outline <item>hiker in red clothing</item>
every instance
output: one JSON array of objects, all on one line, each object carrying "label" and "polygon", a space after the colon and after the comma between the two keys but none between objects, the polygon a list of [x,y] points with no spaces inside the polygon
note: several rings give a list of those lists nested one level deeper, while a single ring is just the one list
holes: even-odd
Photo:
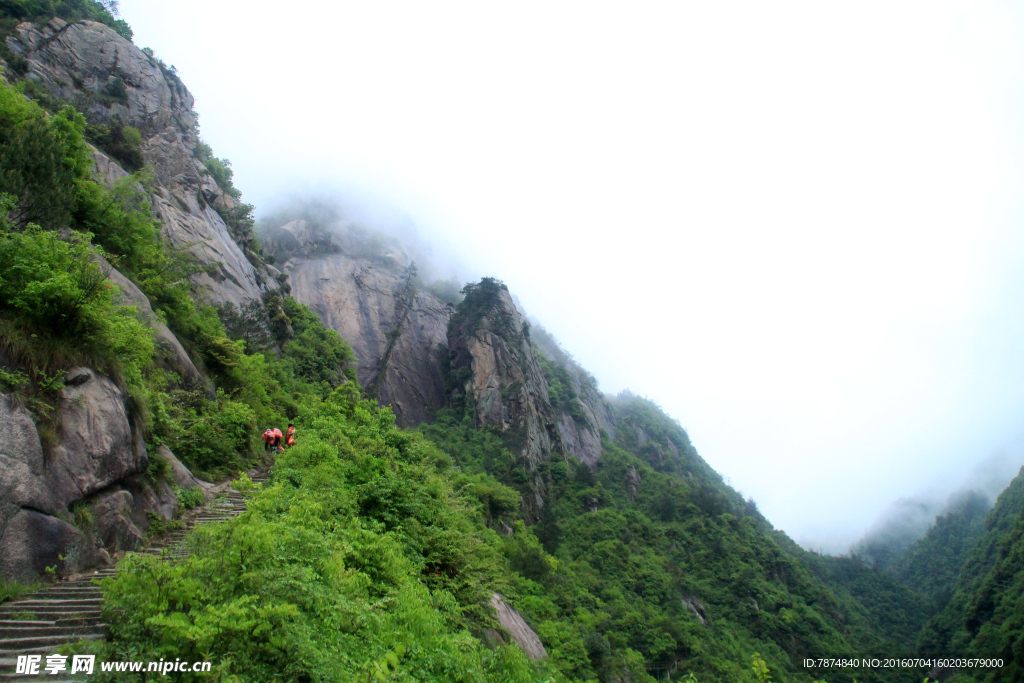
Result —
[{"label": "hiker in red clothing", "polygon": [[285,446],[291,448],[295,443],[295,436],[296,430],[293,424],[289,423],[286,431],[285,442]]},{"label": "hiker in red clothing", "polygon": [[273,429],[268,427],[262,434],[262,438],[265,444],[265,450],[269,451],[273,448],[275,443],[276,437],[274,436]]},{"label": "hiker in red clothing", "polygon": [[275,454],[280,451],[284,436],[280,429],[274,427],[273,431],[274,439],[273,447],[272,449]]}]

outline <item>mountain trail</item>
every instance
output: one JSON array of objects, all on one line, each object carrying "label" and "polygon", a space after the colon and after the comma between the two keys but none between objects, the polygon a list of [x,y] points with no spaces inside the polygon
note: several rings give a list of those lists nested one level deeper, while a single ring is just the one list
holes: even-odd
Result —
[{"label": "mountain trail", "polygon": [[[0,682],[37,681],[40,676],[15,673],[18,656],[34,654],[42,655],[39,672],[45,675],[46,655],[55,654],[57,647],[82,640],[104,639],[109,633],[102,618],[103,594],[96,580],[116,576],[116,567],[106,567],[87,574],[73,575],[67,579],[0,605],[0,673]],[[246,510],[245,496],[232,488],[229,480],[210,490],[216,497],[213,502],[185,513],[182,518],[183,528],[169,531],[156,537],[141,553],[153,555],[171,563],[187,557],[187,550],[183,542],[188,532],[200,524],[222,521],[238,515]],[[269,472],[265,467],[246,472],[255,484],[266,482]],[[45,677],[53,683],[71,683],[82,679],[66,677],[55,678]],[[70,658],[66,667],[70,670]]]}]

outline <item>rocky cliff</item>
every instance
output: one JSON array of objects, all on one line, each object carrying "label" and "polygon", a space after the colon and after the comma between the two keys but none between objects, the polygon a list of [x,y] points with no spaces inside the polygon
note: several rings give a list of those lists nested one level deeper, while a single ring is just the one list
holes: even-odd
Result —
[{"label": "rocky cliff", "polygon": [[[554,445],[559,443],[555,426],[557,417],[548,399],[548,387],[541,367],[525,334],[521,318],[506,286],[488,278],[467,290],[466,299],[451,322],[449,337],[451,373],[455,401],[464,400],[467,409],[472,411],[478,427],[492,427],[507,435],[509,444],[523,460],[530,471],[536,472],[541,462],[550,458]],[[537,475],[533,481],[536,508],[544,507],[545,481]]]},{"label": "rocky cliff", "polygon": [[[49,566],[66,575],[110,561],[112,555],[138,547],[150,522],[150,514],[167,521],[174,514],[176,500],[167,480],[152,480],[144,476],[150,461],[140,432],[133,424],[128,395],[109,378],[90,369],[80,367],[69,370],[56,407],[60,412],[59,428],[45,448],[32,413],[14,394],[0,394],[0,575],[7,579],[27,581],[40,577]],[[188,487],[194,480],[165,448],[160,456],[167,460],[173,481]]]},{"label": "rocky cliff", "polygon": [[[555,346],[548,351],[562,363],[551,359],[533,343],[529,331],[506,286],[490,278],[484,278],[479,284],[466,286],[466,300],[460,304],[449,325],[449,365],[450,402],[471,411],[478,427],[490,426],[505,435],[507,443],[534,475],[530,500],[524,500],[524,513],[532,519],[545,504],[548,483],[542,474],[542,464],[556,458],[573,458],[595,469],[602,453],[601,430],[614,439],[614,419],[607,403],[591,378]],[[558,393],[546,377],[558,384]]]},{"label": "rocky cliff", "polygon": [[[468,406],[478,426],[490,426],[500,431],[531,472],[556,455],[578,459],[594,469],[601,455],[601,431],[615,439],[615,417],[592,377],[571,360],[545,332],[536,346],[506,286],[489,279],[469,287],[470,294],[456,309],[419,288],[406,254],[386,241],[353,241],[345,224],[327,227],[296,219],[264,231],[263,250],[274,255],[289,278],[292,295],[319,315],[322,321],[349,342],[355,352],[360,383],[383,404],[392,406],[400,425],[409,426],[430,420],[435,411],[446,406]],[[561,401],[552,401],[544,373],[557,369],[562,387]],[[547,486],[539,474],[534,483],[530,509],[542,508]]]},{"label": "rocky cliff", "polygon": [[343,241],[330,232],[313,228],[305,220],[295,220],[275,230],[265,239],[265,248],[284,261],[281,268],[289,277],[293,297],[317,313],[325,325],[338,332],[352,347],[357,359],[357,372],[360,384],[374,394],[382,404],[391,406],[400,425],[409,426],[429,420],[434,412],[445,405],[444,376],[448,360],[447,325],[454,309],[417,287],[406,256],[396,249],[357,256],[345,251]]},{"label": "rocky cliff", "polygon": [[[212,303],[241,303],[262,298],[266,291],[280,288],[273,270],[255,268],[240,245],[247,245],[251,235],[232,233],[221,214],[229,215],[238,208],[236,201],[217,184],[202,162],[193,155],[199,141],[192,96],[172,71],[103,24],[90,21],[67,23],[56,17],[41,27],[28,22],[18,25],[15,34],[7,38],[7,47],[27,63],[25,78],[45,90],[51,102],[71,102],[93,124],[121,124],[137,128],[142,134],[142,155],[156,176],[151,199],[166,235],[175,245],[187,247],[209,271],[194,276],[194,282]],[[110,183],[127,174],[120,166],[101,153],[97,159],[100,174]]]}]

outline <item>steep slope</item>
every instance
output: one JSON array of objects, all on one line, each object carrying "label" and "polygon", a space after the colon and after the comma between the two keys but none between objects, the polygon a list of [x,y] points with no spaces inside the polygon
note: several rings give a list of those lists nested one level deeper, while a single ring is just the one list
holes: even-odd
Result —
[{"label": "steep slope", "polygon": [[919,648],[924,653],[935,654],[952,652],[962,656],[1003,658],[1005,667],[1000,671],[972,677],[969,672],[960,673],[955,680],[1015,681],[1024,679],[1024,641],[1021,636],[1024,631],[1024,563],[1024,469],[1001,494],[985,519],[985,533],[974,546],[961,569],[951,598],[946,606],[924,629],[919,639]]},{"label": "steep slope", "polygon": [[[695,671],[700,680],[736,680],[753,651],[765,656],[777,680],[810,680],[800,661],[806,655],[898,650],[882,623],[850,593],[837,594],[810,569],[805,559],[781,548],[768,521],[724,482],[697,453],[682,427],[650,402],[628,394],[594,403],[600,412],[577,413],[601,426],[600,456],[591,462],[568,450],[557,427],[558,416],[573,411],[562,393],[570,386],[582,406],[586,384],[574,384],[568,370],[574,363],[543,333],[538,336],[547,354],[532,346],[506,287],[487,278],[465,288],[466,298],[458,306],[451,325],[450,406],[420,430],[452,456],[469,478],[464,486],[479,496],[491,526],[506,535],[505,553],[517,574],[511,596],[564,675],[572,679],[623,680],[641,671],[660,676]],[[489,475],[521,494],[519,516],[502,491],[472,477]],[[884,680],[911,680],[915,672],[889,674]],[[875,673],[857,672],[857,680],[883,680]],[[850,673],[829,673],[829,680],[849,680]],[[514,521],[521,515],[532,527]]]},{"label": "steep slope", "polygon": [[296,300],[310,307],[328,327],[335,330],[351,345],[356,357],[359,382],[373,393],[383,405],[391,406],[400,425],[411,426],[431,419],[434,412],[445,404],[444,377],[448,354],[447,331],[452,308],[419,288],[407,257],[398,249],[361,250],[358,255],[331,231],[310,225],[306,220],[295,220],[273,230],[265,238],[264,248],[276,257],[290,280],[291,291]]},{"label": "steep slope", "polygon": [[[214,303],[230,302],[236,305],[262,298],[265,292],[280,288],[271,270],[251,264],[252,236],[246,208],[218,184],[208,168],[195,155],[200,142],[193,98],[174,72],[107,26],[93,21],[66,22],[58,17],[43,26],[23,21],[6,40],[6,47],[19,61],[27,92],[54,112],[67,102],[85,114],[91,126],[105,126],[95,135],[108,140],[129,127],[139,131],[141,163],[151,167],[155,177],[150,194],[152,205],[163,224],[163,231],[173,244],[186,247],[207,270],[192,276],[199,289]],[[108,184],[124,176],[125,171],[103,154],[96,159]],[[129,162],[134,157],[129,139],[111,143]],[[234,219],[230,228],[223,216]]]},{"label": "steep slope", "polygon": [[972,490],[951,501],[945,514],[939,515],[925,536],[912,544],[902,552],[893,564],[892,572],[900,581],[927,596],[937,610],[945,606],[951,598],[961,569],[986,531],[985,521],[987,514],[992,508],[992,502],[985,496]]}]

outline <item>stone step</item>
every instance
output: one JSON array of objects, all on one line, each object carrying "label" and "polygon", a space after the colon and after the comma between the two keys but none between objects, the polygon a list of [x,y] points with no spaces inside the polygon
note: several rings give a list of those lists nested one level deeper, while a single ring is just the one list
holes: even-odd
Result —
[{"label": "stone step", "polygon": [[93,634],[102,636],[107,632],[104,625],[89,625],[73,626],[69,625],[51,626],[46,626],[8,627],[0,627],[0,647],[10,640],[21,638],[51,636],[89,635]]},{"label": "stone step", "polygon": [[29,611],[36,607],[53,607],[58,606],[65,607],[97,607],[102,605],[102,598],[84,599],[75,599],[60,598],[51,600],[43,599],[21,600],[7,604]]},{"label": "stone step", "polygon": [[52,616],[53,619],[64,618],[72,618],[71,616],[63,617],[63,615],[82,615],[73,618],[86,618],[101,615],[101,606],[98,605],[92,608],[70,607],[39,607],[31,609],[18,610],[20,609],[0,610],[0,616],[21,612],[27,612],[34,615],[36,620],[44,620]]},{"label": "stone step", "polygon": [[87,599],[102,598],[102,590],[98,587],[83,587],[79,588],[57,588],[46,591],[41,591],[20,596],[18,602],[23,600],[48,599],[62,598],[63,599]]},{"label": "stone step", "polygon": [[95,587],[85,583],[80,584],[76,582],[65,582],[46,587],[36,592],[45,592],[49,593],[54,592],[72,592],[86,590],[94,590]]},{"label": "stone step", "polygon": [[[16,654],[52,654],[57,646],[83,639],[102,639],[107,631],[101,615],[103,600],[98,581],[117,576],[116,568],[108,567],[77,579],[22,596],[20,601],[0,605],[0,668],[6,672],[0,674],[0,683],[7,681],[36,681],[40,678],[12,673],[16,662]],[[189,517],[186,529],[178,529],[168,532],[146,548],[137,552],[172,562],[187,558],[189,553],[184,544],[189,531],[199,525],[229,520],[247,511],[246,494],[230,490]],[[261,472],[249,475],[255,483],[266,483],[269,474]],[[6,618],[17,612],[32,614],[33,620],[21,620]],[[52,678],[47,674],[46,679],[55,683],[73,683],[72,677]]]},{"label": "stone step", "polygon": [[80,640],[96,640],[104,637],[103,632],[85,635],[46,636],[8,639],[0,640],[0,657],[22,654],[32,654],[44,652],[50,655],[57,646],[76,642]]},{"label": "stone step", "polygon": [[[98,624],[103,625],[102,613],[98,611],[94,613],[67,613],[35,614],[34,622],[41,621],[50,623],[55,625],[60,624],[75,623],[82,622],[94,626]],[[4,646],[3,639],[0,637],[0,650]],[[33,623],[31,622],[22,622],[25,623]]]}]

